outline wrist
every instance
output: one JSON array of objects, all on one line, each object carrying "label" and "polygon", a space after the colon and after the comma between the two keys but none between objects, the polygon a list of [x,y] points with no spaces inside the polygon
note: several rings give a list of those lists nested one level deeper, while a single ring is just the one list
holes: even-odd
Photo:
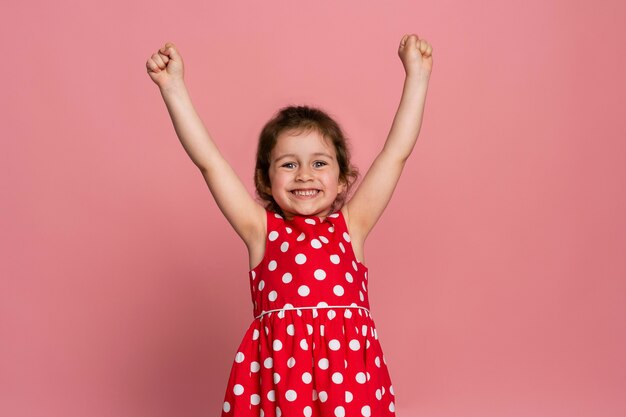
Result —
[{"label": "wrist", "polygon": [[175,94],[186,91],[186,86],[183,79],[174,79],[160,86],[159,87],[163,95],[168,95]]},{"label": "wrist", "polygon": [[409,83],[428,83],[430,77],[430,73],[427,73],[423,71],[419,72],[407,72],[405,76],[405,81]]}]

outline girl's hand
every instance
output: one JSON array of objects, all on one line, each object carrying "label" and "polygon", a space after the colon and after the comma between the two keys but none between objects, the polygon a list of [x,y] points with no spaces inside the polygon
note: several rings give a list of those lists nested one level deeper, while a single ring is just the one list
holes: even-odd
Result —
[{"label": "girl's hand", "polygon": [[152,80],[162,89],[174,83],[183,81],[184,73],[184,64],[181,56],[173,43],[168,42],[160,49],[148,59],[146,63],[147,71]]},{"label": "girl's hand", "polygon": [[429,76],[431,72],[433,63],[432,56],[432,47],[428,42],[423,39],[420,39],[414,34],[409,35],[405,34],[400,43],[398,54],[405,69],[406,75]]}]

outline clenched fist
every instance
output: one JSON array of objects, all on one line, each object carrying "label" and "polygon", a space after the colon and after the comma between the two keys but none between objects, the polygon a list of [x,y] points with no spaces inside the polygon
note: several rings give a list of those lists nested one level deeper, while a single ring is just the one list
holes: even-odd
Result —
[{"label": "clenched fist", "polygon": [[419,39],[414,33],[410,35],[404,35],[400,43],[398,54],[403,64],[407,75],[429,76],[431,72],[433,63],[432,56],[432,47],[428,42],[423,39]]},{"label": "clenched fist", "polygon": [[155,83],[161,88],[166,87],[174,83],[183,81],[184,73],[184,64],[181,56],[173,43],[168,42],[147,60],[146,65],[148,74]]}]

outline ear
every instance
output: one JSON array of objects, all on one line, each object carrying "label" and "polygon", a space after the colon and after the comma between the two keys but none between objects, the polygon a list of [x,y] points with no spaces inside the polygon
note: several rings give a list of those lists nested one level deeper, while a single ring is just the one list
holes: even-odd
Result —
[{"label": "ear", "polygon": [[347,185],[346,181],[339,178],[338,193],[339,194],[340,194],[344,193],[347,189]]}]

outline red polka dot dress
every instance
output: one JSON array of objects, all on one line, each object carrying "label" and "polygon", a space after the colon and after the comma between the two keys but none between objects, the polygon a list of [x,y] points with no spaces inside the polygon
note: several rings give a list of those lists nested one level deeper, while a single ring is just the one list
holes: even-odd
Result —
[{"label": "red polka dot dress", "polygon": [[271,211],[266,211],[267,223],[266,248],[264,258],[249,274],[254,318],[236,352],[227,385],[221,417],[395,417],[395,397],[389,373],[369,308],[367,285],[368,269],[355,258],[346,224],[341,210],[331,214],[322,222],[318,216],[296,216],[290,221]]}]

